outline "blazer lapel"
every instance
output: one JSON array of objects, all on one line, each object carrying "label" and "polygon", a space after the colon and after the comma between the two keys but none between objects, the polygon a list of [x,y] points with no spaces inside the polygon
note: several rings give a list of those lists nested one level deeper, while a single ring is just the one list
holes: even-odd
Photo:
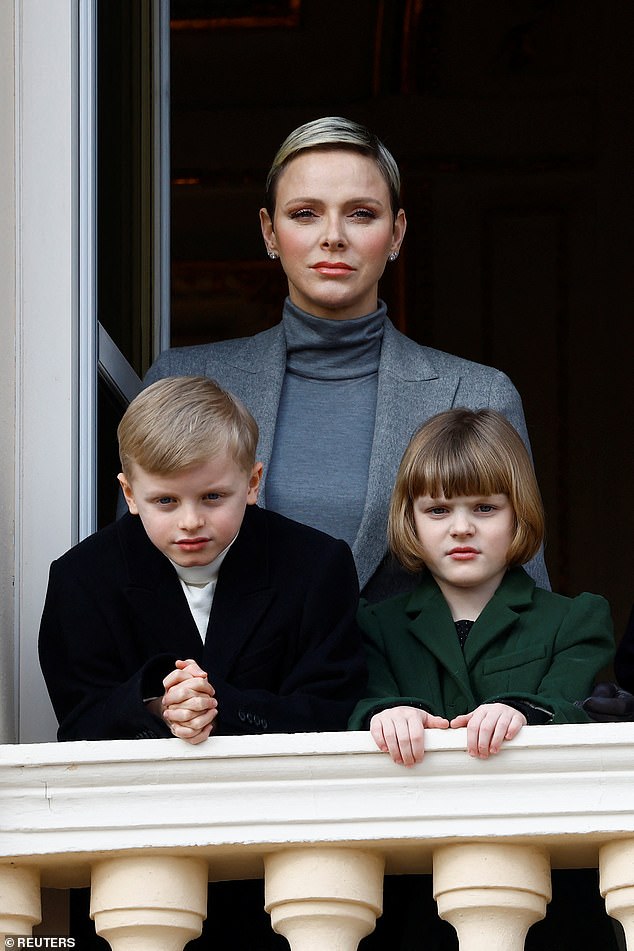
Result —
[{"label": "blazer lapel", "polygon": [[390,321],[386,319],[380,357],[375,425],[369,469],[367,493],[362,520],[353,547],[361,589],[365,586],[385,555],[387,522],[389,501],[400,461],[408,443],[415,430],[435,413],[452,405],[459,382],[459,375],[453,374],[441,378],[429,359],[424,348],[415,345],[395,329]]},{"label": "blazer lapel", "polygon": [[139,517],[126,514],[117,523],[120,541],[127,571],[125,594],[132,612],[138,619],[138,629],[149,631],[156,654],[163,653],[174,653],[183,657],[201,658],[203,645],[176,572],[170,562],[148,539]]},{"label": "blazer lapel", "polygon": [[268,540],[262,528],[264,524],[257,506],[248,506],[239,534],[221,567],[213,602],[204,649],[204,661],[212,683],[215,676],[225,680],[248,640],[256,633],[260,621],[273,596],[269,577]]}]

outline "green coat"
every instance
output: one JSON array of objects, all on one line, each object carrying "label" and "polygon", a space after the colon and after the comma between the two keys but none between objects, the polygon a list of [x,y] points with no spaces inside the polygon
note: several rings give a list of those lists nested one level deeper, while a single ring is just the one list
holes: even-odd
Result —
[{"label": "green coat", "polygon": [[539,588],[521,567],[509,570],[495,594],[472,627],[462,652],[448,605],[434,579],[427,573],[414,593],[399,596],[378,604],[363,604],[358,618],[363,631],[369,668],[368,697],[357,704],[349,723],[349,729],[367,729],[372,715],[382,709],[400,705],[412,705],[449,719],[471,711],[483,703],[510,700],[523,701],[552,712],[552,722],[587,722],[587,715],[572,702],[588,696],[598,673],[612,660],[614,649],[613,629],[608,602],[600,596],[585,593],[571,599]]}]

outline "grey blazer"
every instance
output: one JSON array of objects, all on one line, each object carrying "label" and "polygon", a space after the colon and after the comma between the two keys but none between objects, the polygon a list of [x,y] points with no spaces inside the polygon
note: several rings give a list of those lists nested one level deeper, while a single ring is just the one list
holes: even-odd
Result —
[{"label": "grey blazer", "polygon": [[[379,365],[376,417],[364,514],[352,548],[362,591],[367,600],[376,601],[413,588],[419,579],[405,573],[387,553],[386,534],[389,501],[402,454],[415,430],[432,415],[455,406],[474,408],[490,407],[502,412],[516,428],[528,447],[529,443],[520,396],[508,377],[498,370],[419,345],[402,334],[386,319]],[[260,429],[258,458],[265,466],[259,503],[266,507],[266,474],[273,447],[277,413],[286,366],[286,344],[282,323],[255,336],[163,351],[147,373],[145,385],[171,375],[198,375],[210,377],[243,400],[254,416]],[[526,567],[539,586],[549,588],[548,576],[541,553]]]}]

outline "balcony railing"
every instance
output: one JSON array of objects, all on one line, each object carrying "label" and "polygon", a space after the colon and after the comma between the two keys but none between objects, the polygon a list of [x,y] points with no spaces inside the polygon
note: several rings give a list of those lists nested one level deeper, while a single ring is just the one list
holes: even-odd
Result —
[{"label": "balcony railing", "polygon": [[174,739],[0,746],[0,932],[26,936],[40,919],[40,888],[91,886],[91,908],[97,929],[116,950],[173,951],[198,934],[206,913],[206,881],[263,876],[273,928],[286,936],[293,951],[353,951],[381,912],[383,873],[431,872],[440,915],[450,921],[459,933],[461,951],[520,951],[528,928],[545,914],[550,893],[550,868],[598,867],[608,912],[622,922],[630,951],[634,951],[634,723],[527,727],[496,756],[482,762],[465,753],[465,731],[430,731],[424,762],[411,770],[395,766],[364,732],[215,738],[195,748]]}]

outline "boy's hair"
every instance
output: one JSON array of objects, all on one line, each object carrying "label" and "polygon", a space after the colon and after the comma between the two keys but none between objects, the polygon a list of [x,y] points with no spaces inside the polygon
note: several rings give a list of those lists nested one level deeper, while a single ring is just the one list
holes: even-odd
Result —
[{"label": "boy's hair", "polygon": [[423,552],[415,530],[413,503],[420,496],[430,494],[431,498],[504,494],[508,496],[515,515],[515,529],[507,557],[509,566],[523,564],[536,554],[544,538],[544,510],[531,459],[519,434],[503,415],[492,409],[472,410],[457,408],[435,415],[414,434],[402,458],[391,499],[388,523],[388,540],[390,548],[401,564],[410,571],[418,573],[424,566]]},{"label": "boy's hair", "polygon": [[236,398],[210,379],[198,376],[164,377],[143,390],[129,405],[118,427],[119,454],[123,473],[130,479],[132,466],[137,465],[145,471],[154,475],[167,475],[204,462],[218,454],[229,453],[239,467],[249,474],[254,466],[258,435],[257,424],[244,405]]},{"label": "boy's hair", "polygon": [[400,172],[394,157],[377,136],[362,125],[351,120],[336,116],[318,118],[302,125],[290,133],[279,148],[269,171],[266,182],[265,205],[272,222],[274,218],[277,182],[281,173],[296,156],[308,150],[328,150],[337,149],[357,152],[373,159],[385,181],[389,189],[392,212],[395,219],[400,207]]}]

